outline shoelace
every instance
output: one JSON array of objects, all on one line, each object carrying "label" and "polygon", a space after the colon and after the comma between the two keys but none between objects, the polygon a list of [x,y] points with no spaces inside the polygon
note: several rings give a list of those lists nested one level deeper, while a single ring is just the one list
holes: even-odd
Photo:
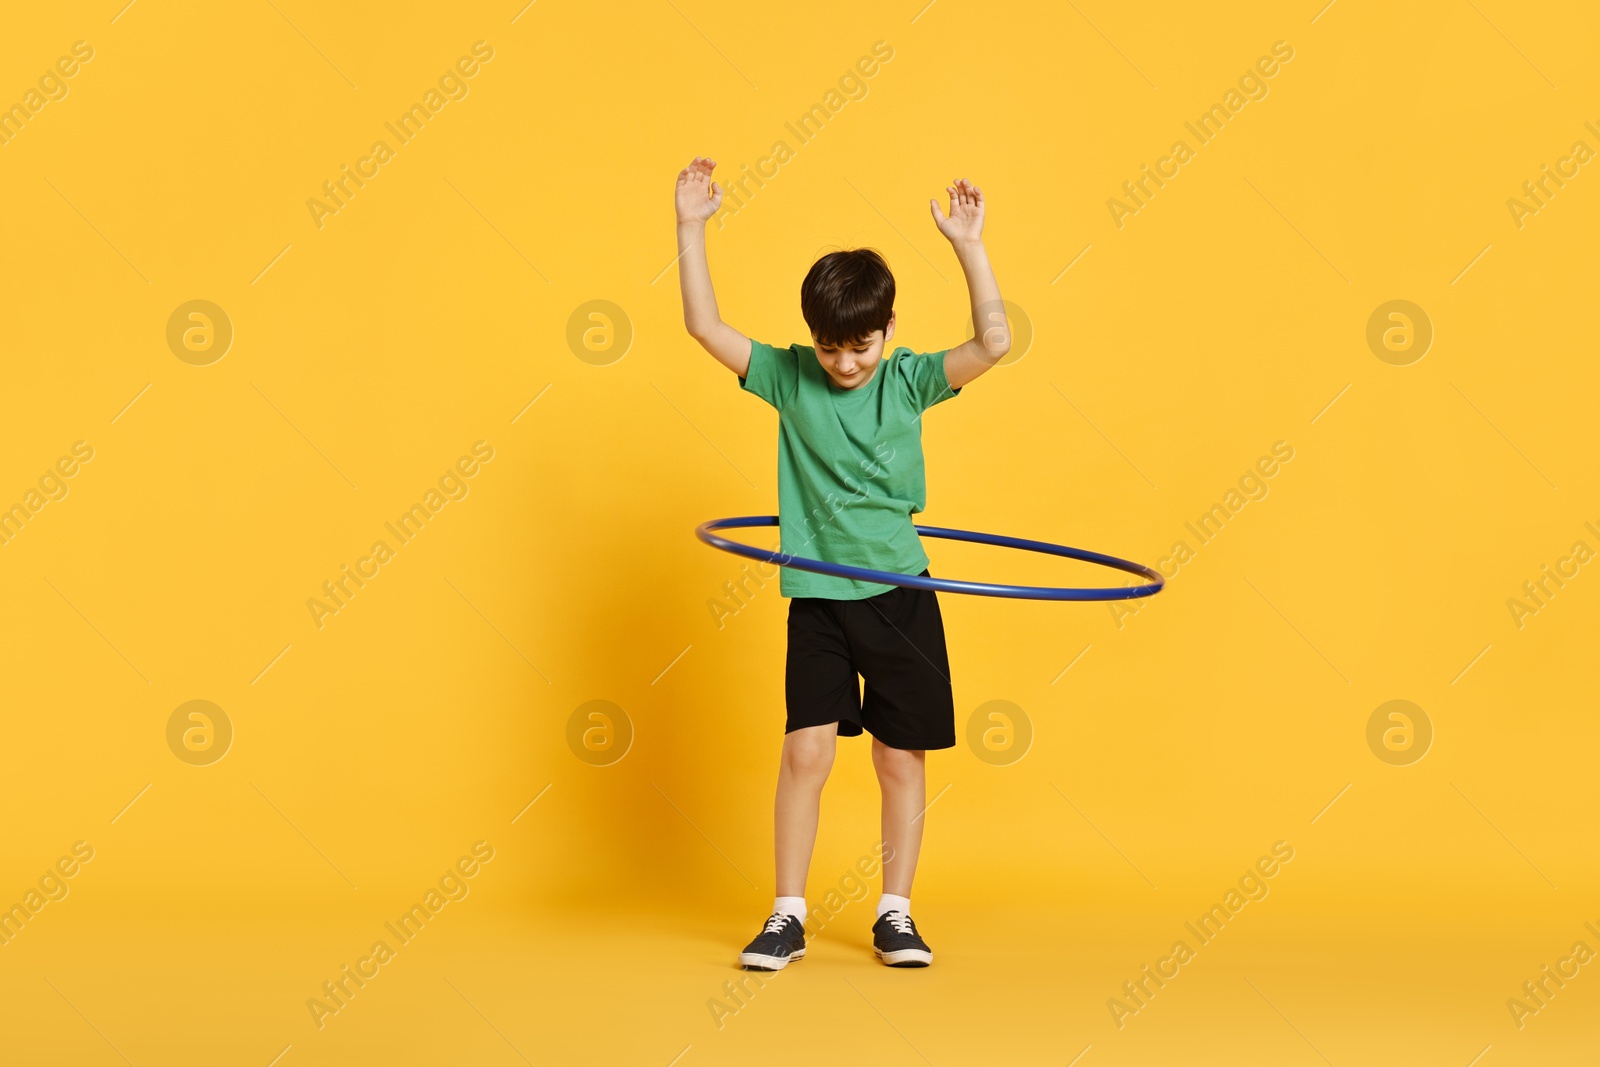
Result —
[{"label": "shoelace", "polygon": [[784,913],[776,912],[768,919],[764,932],[767,933],[782,933],[786,927],[790,917]]},{"label": "shoelace", "polygon": [[913,935],[915,931],[910,916],[897,910],[892,910],[884,914],[891,925],[897,932],[903,935]]}]

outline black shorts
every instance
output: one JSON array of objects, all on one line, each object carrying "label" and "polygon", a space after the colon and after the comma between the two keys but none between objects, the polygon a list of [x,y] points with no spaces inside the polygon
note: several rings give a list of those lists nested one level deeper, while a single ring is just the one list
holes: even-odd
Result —
[{"label": "black shorts", "polygon": [[[948,749],[956,744],[952,687],[942,619],[935,591],[896,586],[885,593],[859,600],[800,597],[790,599],[786,672],[787,732],[837,721],[839,736],[859,736],[864,729],[888,747],[907,750]],[[858,684],[858,673],[865,682],[864,696]]]}]

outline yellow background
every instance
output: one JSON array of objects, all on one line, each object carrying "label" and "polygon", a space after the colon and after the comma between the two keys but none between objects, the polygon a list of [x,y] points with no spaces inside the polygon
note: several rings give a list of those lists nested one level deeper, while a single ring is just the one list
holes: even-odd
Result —
[{"label": "yellow background", "polygon": [[[6,757],[0,899],[16,901],[80,839],[95,855],[0,953],[1,1059],[23,1064],[800,1063],[1562,1064],[1588,1062],[1600,1031],[1600,974],[1592,963],[1519,1030],[1505,1002],[1600,924],[1593,669],[1600,577],[1591,563],[1519,630],[1505,603],[1600,522],[1593,428],[1596,163],[1518,229],[1505,202],[1600,124],[1593,10],[1576,3],[1105,4],[825,3],[778,9],[705,0],[355,5],[112,1],[13,8],[0,35],[0,103],[19,99],[79,39],[96,54],[0,153],[5,229],[0,505],[19,501],[77,440],[95,455],[0,553]],[[774,345],[806,340],[797,285],[822,250],[865,243],[883,250],[899,278],[899,343],[930,352],[964,339],[966,291],[926,203],[962,175],[988,196],[987,243],[1003,292],[1033,323],[1031,348],[928,415],[929,523],[1052,539],[1154,563],[1280,439],[1295,455],[1155,599],[1119,622],[1107,607],[944,596],[962,744],[931,756],[928,837],[914,897],[936,966],[892,972],[870,958],[871,893],[833,919],[809,955],[717,1023],[710,1006],[770,903],[770,807],[781,735],[785,605],[772,582],[719,629],[708,605],[741,565],[691,538],[697,521],[775,508],[775,417],[684,334],[673,257],[671,182],[696,153],[735,175],[784,139],[795,155],[709,242],[723,317]],[[1120,1030],[1106,1005],[1279,839],[1296,849],[1270,887]],[[306,1005],[480,839],[496,853],[421,935],[319,1031]],[[1281,39],[1294,60],[1120,230],[1105,205]],[[320,630],[305,606],[479,440],[495,459]],[[481,39],[494,58],[320,230],[306,205]],[[863,744],[846,742],[826,794],[812,905],[876,839],[876,791]],[[1117,581],[1109,571],[931,542],[934,574],[1047,584]],[[1392,767],[1367,748],[1367,719],[1392,698],[1420,705],[1436,734],[1423,760]],[[1368,316],[1393,298],[1424,308],[1436,335],[1421,361],[1393,367],[1366,346]],[[221,761],[192,767],[167,747],[167,720],[190,699],[222,707],[235,733]],[[195,298],[224,308],[235,338],[220,361],[195,367],[167,347],[168,317]],[[597,698],[623,708],[634,738],[620,762],[592,767],[567,745],[568,716]],[[965,742],[968,715],[991,699],[1021,707],[1033,746],[1009,766],[986,762]],[[569,317],[593,299],[619,305],[634,334],[621,359],[586,363],[566,343]],[[881,39],[895,53],[808,145],[785,130]]]}]

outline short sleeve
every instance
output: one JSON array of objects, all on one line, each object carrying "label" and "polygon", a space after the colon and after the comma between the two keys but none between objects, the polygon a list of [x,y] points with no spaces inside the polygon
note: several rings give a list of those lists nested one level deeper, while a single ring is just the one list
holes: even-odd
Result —
[{"label": "short sleeve", "polygon": [[741,388],[758,396],[781,411],[786,399],[794,394],[799,375],[798,354],[792,347],[781,349],[752,339],[749,364],[746,375],[739,379]]},{"label": "short sleeve", "polygon": [[914,354],[907,350],[902,354],[898,354],[893,358],[906,361],[901,371],[909,387],[909,392],[916,410],[920,412],[954,396],[959,395],[960,389],[951,387],[945,372],[946,352]]}]

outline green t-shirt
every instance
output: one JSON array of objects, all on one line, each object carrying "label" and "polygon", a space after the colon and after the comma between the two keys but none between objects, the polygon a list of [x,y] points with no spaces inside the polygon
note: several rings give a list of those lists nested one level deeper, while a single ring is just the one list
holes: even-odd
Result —
[{"label": "green t-shirt", "polygon": [[[781,349],[753,340],[749,368],[740,386],[772,404],[779,414],[778,488],[781,552],[796,556],[904,574],[920,574],[930,563],[910,518],[924,508],[926,492],[921,439],[921,414],[929,407],[961,392],[950,387],[944,368],[945,353],[917,354],[902,346],[881,362],[870,380],[851,390],[833,384],[811,346],[795,345]],[[856,600],[884,593],[896,587],[784,567],[780,579],[781,596]]]}]

